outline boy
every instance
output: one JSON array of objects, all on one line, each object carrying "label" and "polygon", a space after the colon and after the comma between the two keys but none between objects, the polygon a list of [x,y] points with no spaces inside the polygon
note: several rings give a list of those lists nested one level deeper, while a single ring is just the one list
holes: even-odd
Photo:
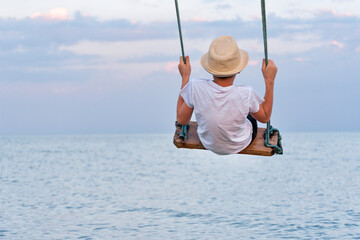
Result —
[{"label": "boy", "polygon": [[184,125],[188,124],[194,110],[198,125],[198,134],[201,142],[205,148],[221,155],[238,153],[245,148],[256,138],[257,124],[256,120],[265,123],[269,121],[271,116],[273,101],[274,80],[277,72],[277,68],[271,59],[266,67],[264,59],[262,65],[262,71],[265,82],[266,90],[265,95],[263,100],[250,86],[241,86],[233,85],[236,75],[240,73],[246,66],[248,62],[248,55],[246,51],[239,49],[235,40],[229,36],[223,36],[214,40],[209,48],[209,52],[204,55],[201,60],[201,64],[209,73],[213,75],[213,80],[194,79],[190,79],[191,67],[189,57],[186,57],[186,65],[181,57],[178,67],[182,78],[182,84],[177,105],[177,123]]}]

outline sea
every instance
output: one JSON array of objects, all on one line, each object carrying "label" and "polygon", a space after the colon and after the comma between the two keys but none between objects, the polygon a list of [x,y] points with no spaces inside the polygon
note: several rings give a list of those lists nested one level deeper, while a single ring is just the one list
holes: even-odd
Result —
[{"label": "sea", "polygon": [[145,239],[294,239],[360,239],[360,133],[283,133],[284,154],[271,157],[242,155],[220,156],[204,150],[177,149],[172,142],[172,134],[90,135],[0,136],[0,239]]}]

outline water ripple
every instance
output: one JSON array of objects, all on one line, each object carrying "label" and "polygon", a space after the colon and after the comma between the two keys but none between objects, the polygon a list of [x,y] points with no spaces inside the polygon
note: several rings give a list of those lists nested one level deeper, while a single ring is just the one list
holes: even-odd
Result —
[{"label": "water ripple", "polygon": [[269,158],[246,156],[218,156],[206,151],[176,149],[172,144],[172,135],[111,135],[71,136],[0,136],[0,239],[235,239],[360,239],[360,150],[360,134],[346,133],[331,133],[315,134],[299,133],[295,134],[284,134],[286,155]]}]

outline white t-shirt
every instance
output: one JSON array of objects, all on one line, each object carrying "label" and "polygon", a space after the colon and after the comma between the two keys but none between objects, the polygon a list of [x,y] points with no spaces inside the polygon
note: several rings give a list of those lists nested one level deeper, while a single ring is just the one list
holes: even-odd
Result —
[{"label": "white t-shirt", "polygon": [[252,135],[252,127],[251,123],[247,118],[248,113],[254,113],[259,111],[259,105],[264,101],[250,86],[241,86],[233,85],[226,87],[219,86],[213,80],[197,79],[192,79],[180,90],[180,94],[183,98],[185,102],[190,108],[194,108],[195,117],[198,123],[198,134],[201,142],[205,148],[221,155],[232,154],[238,153],[250,144]]}]

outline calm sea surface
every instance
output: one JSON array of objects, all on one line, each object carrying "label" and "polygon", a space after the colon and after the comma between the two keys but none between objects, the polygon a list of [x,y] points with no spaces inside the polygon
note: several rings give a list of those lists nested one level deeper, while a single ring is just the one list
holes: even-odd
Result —
[{"label": "calm sea surface", "polygon": [[172,146],[172,135],[112,135],[46,136],[0,136],[0,239],[337,239],[360,239],[360,133],[294,133],[283,134],[285,155],[272,157],[257,157],[241,155],[227,156],[218,156],[207,151],[195,150],[180,150]]}]

